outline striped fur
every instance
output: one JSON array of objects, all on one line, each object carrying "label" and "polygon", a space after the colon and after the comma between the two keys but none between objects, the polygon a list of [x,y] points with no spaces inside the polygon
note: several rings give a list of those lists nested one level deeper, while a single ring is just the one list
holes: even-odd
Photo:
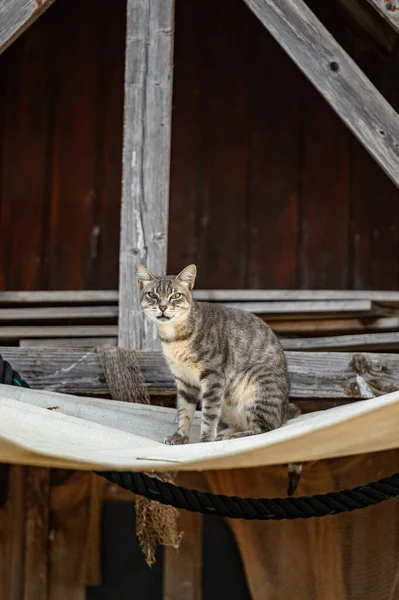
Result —
[{"label": "striped fur", "polygon": [[[176,380],[177,390],[178,427],[176,433],[164,442],[171,444],[187,443],[191,422],[198,402],[202,404],[201,442],[230,439],[263,433],[278,428],[299,413],[295,405],[289,403],[289,380],[285,356],[280,343],[270,327],[251,313],[233,309],[214,303],[199,303],[194,301],[191,293],[195,282],[196,266],[190,265],[177,276],[155,277],[140,265],[136,266],[141,294],[141,303],[146,316],[157,324],[164,354]],[[289,478],[288,492],[291,496],[294,492],[299,482],[301,466],[294,462],[288,466]]]}]

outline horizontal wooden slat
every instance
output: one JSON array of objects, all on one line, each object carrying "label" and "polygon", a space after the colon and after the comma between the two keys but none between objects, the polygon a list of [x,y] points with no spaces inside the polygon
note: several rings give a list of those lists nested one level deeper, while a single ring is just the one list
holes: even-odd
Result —
[{"label": "horizontal wooden slat", "polygon": [[[357,400],[399,389],[399,355],[391,354],[374,354],[313,352],[286,352],[291,382],[291,398],[304,399],[320,398]],[[2,356],[35,388],[92,396],[101,396],[108,395],[108,390],[97,353],[93,350],[71,349],[10,348],[6,347],[1,349]],[[173,378],[160,352],[137,351],[136,354],[150,393],[156,395],[173,394],[175,389]]]},{"label": "horizontal wooden slat", "polygon": [[377,308],[370,300],[345,300],[341,301],[337,300],[322,300],[318,301],[287,301],[265,302],[223,302],[222,304],[228,307],[242,310],[263,316],[266,318],[280,318],[283,316],[286,318],[300,318],[301,316],[318,315],[327,316],[334,315],[345,316],[360,315],[364,316],[378,314],[384,314],[384,308]]},{"label": "horizontal wooden slat", "polygon": [[118,306],[59,306],[58,307],[0,308],[0,323],[16,321],[24,322],[33,321],[39,322],[52,321],[79,320],[112,319],[117,319],[118,315]]},{"label": "horizontal wooden slat", "polygon": [[20,35],[46,10],[50,7],[54,0],[0,0],[0,54]]},{"label": "horizontal wooden slat", "polygon": [[27,305],[31,304],[36,305],[56,305],[79,304],[116,304],[118,301],[118,292],[114,290],[102,290],[98,291],[21,291],[14,291],[0,292],[0,305],[11,305],[16,304]]},{"label": "horizontal wooden slat", "polygon": [[274,320],[270,323],[273,330],[279,333],[302,335],[315,335],[366,332],[394,331],[399,329],[399,318],[395,317],[383,317],[377,318],[373,317],[369,318],[348,318],[312,319],[312,318],[300,320]]},{"label": "horizontal wooden slat", "polygon": [[113,337],[117,335],[117,325],[75,325],[71,326],[67,325],[62,326],[58,325],[52,326],[0,326],[0,341],[17,341],[26,338],[32,339],[39,338],[87,337]]},{"label": "horizontal wooden slat", "polygon": [[328,350],[343,351],[354,350],[356,351],[395,350],[399,349],[399,332],[393,332],[389,333],[381,333],[322,337],[300,338],[280,339],[285,350],[296,351],[305,351],[314,350],[321,351]]},{"label": "horizontal wooden slat", "polygon": [[72,338],[66,337],[64,338],[49,338],[27,339],[21,339],[18,346],[27,348],[40,347],[53,347],[57,348],[62,347],[82,347],[91,348],[99,346],[117,346],[117,337],[108,337]]},{"label": "horizontal wooden slat", "polygon": [[[341,301],[347,300],[351,301],[366,300],[385,305],[399,306],[399,291],[349,290],[257,290],[244,289],[246,290],[194,290],[194,299],[202,301],[236,302],[307,301],[324,301],[328,300]],[[118,304],[118,292],[111,290],[102,291],[48,291],[26,292],[13,291],[9,292],[0,292],[0,305],[64,305],[73,304],[77,305],[92,304]]]}]

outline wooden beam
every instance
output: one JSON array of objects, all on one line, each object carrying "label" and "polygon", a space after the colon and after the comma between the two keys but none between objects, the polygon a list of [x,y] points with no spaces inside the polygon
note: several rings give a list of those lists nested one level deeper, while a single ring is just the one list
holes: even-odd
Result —
[{"label": "wooden beam", "polygon": [[312,350],[317,351],[354,351],[399,350],[399,332],[390,332],[388,333],[381,333],[322,337],[300,338],[284,338],[280,340],[285,350],[296,351],[308,351]]},{"label": "wooden beam", "polygon": [[302,0],[243,0],[313,84],[390,178],[399,188],[399,118],[391,106],[377,90],[356,64],[342,48]]},{"label": "wooden beam", "polygon": [[367,0],[383,18],[392,26],[395,31],[399,33],[399,4],[398,0]]},{"label": "wooden beam", "polygon": [[127,0],[127,38],[125,72],[125,100],[122,203],[121,215],[120,272],[120,309],[119,342],[121,346],[151,349],[158,347],[159,343],[155,326],[143,317],[139,300],[138,287],[135,272],[135,263],[142,263],[156,274],[164,274],[166,269],[169,190],[173,56],[174,0]]},{"label": "wooden beam", "polygon": [[342,301],[336,300],[322,300],[318,301],[301,301],[297,302],[293,301],[257,302],[224,302],[223,304],[230,308],[234,308],[260,315],[267,319],[295,318],[298,319],[304,316],[311,316],[315,318],[319,316],[325,317],[335,315],[340,317],[347,316],[372,316],[378,314],[382,317],[386,311],[390,313],[390,309],[379,307],[368,300],[346,300]]},{"label": "wooden beam", "polygon": [[0,292],[0,305],[44,305],[95,304],[116,304],[118,301],[118,291],[114,290],[76,291],[64,290],[66,291],[4,291]]},{"label": "wooden beam", "polygon": [[53,347],[58,348],[62,347],[87,348],[91,348],[101,346],[116,346],[118,341],[116,337],[94,337],[88,338],[84,337],[80,338],[72,338],[66,337],[64,338],[20,339],[19,346],[23,348],[44,347]]},{"label": "wooden beam", "polygon": [[[399,354],[367,354],[344,352],[286,352],[291,383],[291,398],[296,399],[318,399],[357,400],[394,391],[399,389]],[[108,396],[109,392],[97,353],[89,350],[62,348],[27,348],[5,347],[1,349],[2,356],[26,379],[33,388],[67,393],[101,397]],[[175,395],[175,383],[161,352],[153,351],[137,351],[136,355],[150,393],[154,395]]]},{"label": "wooden beam", "polygon": [[0,0],[0,54],[10,45],[44,12],[50,7],[54,0]]},{"label": "wooden beam", "polygon": [[47,600],[47,594],[49,555],[50,542],[49,537],[49,491],[50,469],[30,467],[26,469],[25,484],[25,515],[24,519],[25,531],[24,595],[22,600]]},{"label": "wooden beam", "polygon": [[58,306],[58,307],[0,308],[0,323],[15,321],[33,322],[76,320],[85,320],[89,321],[111,319],[115,321],[118,317],[118,306],[113,306]]},{"label": "wooden beam", "polygon": [[[351,290],[257,290],[246,289],[242,290],[194,290],[193,296],[197,301],[218,302],[262,302],[289,301],[293,302],[306,301],[355,301],[366,300],[382,305],[399,307],[399,291]],[[118,291],[97,291],[13,292],[0,292],[0,306],[38,306],[45,305],[49,306],[90,305],[113,305],[118,303]]]},{"label": "wooden beam", "polygon": [[399,318],[395,317],[373,318],[342,318],[320,319],[288,320],[273,321],[271,325],[274,331],[278,333],[301,335],[306,335],[341,334],[345,333],[391,331],[399,330]]},{"label": "wooden beam", "polygon": [[32,339],[44,338],[77,337],[113,337],[117,335],[118,331],[117,325],[96,325],[54,326],[0,326],[0,340],[5,341],[12,341],[29,338]]},{"label": "wooden beam", "polygon": [[[178,549],[165,547],[163,551],[163,600],[202,600],[203,596],[202,583],[203,579],[202,575],[203,527],[203,515],[183,510],[179,511],[178,526],[183,533],[182,541]],[[204,477],[202,473],[188,473],[179,473],[177,484],[190,489],[200,489],[204,487]]]}]

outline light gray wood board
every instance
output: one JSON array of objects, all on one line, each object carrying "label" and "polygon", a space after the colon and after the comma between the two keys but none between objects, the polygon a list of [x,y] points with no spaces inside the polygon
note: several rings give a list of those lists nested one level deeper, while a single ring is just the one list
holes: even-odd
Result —
[{"label": "light gray wood board", "polygon": [[390,178],[399,188],[399,120],[396,112],[333,37],[302,0],[243,0],[271,34],[308,78]]},{"label": "light gray wood board", "polygon": [[172,88],[173,78],[174,4],[174,0],[127,0],[127,35],[125,69],[125,98],[120,256],[120,309],[119,340],[120,346],[152,349],[160,347],[155,325],[143,317],[139,297],[135,268],[135,263],[141,263],[157,274],[164,274],[166,270],[170,164]]},{"label": "light gray wood board", "polygon": [[117,304],[119,296],[118,291],[112,290],[78,291],[72,291],[66,290],[64,291],[4,291],[0,292],[0,305],[23,305],[27,304],[38,305],[49,305],[88,304]]},{"label": "light gray wood board", "polygon": [[54,0],[0,0],[0,54],[10,45],[45,11],[50,7]]},{"label": "light gray wood board", "polygon": [[322,337],[300,338],[280,338],[283,348],[290,351],[308,351],[312,350],[317,351],[356,351],[399,350],[399,332],[392,332],[390,333],[379,333]]},{"label": "light gray wood board", "polygon": [[[347,300],[351,301],[362,300],[367,300],[385,305],[399,306],[399,291],[351,290],[257,290],[244,289],[246,290],[194,290],[193,295],[196,300],[203,301],[234,302],[308,301],[320,301],[333,300],[340,301]],[[109,305],[118,303],[118,291],[101,291],[46,291],[22,292],[16,291],[0,292],[0,305],[67,305],[72,304],[79,305],[96,304]]]},{"label": "light gray wood board", "polygon": [[293,301],[259,302],[227,302],[221,303],[227,307],[233,308],[249,312],[269,318],[281,319],[282,318],[296,318],[300,319],[304,316],[324,316],[337,315],[340,317],[345,316],[362,315],[360,316],[384,315],[385,311],[391,313],[394,309],[378,306],[368,300],[355,300],[357,301],[346,300],[342,301],[336,300],[302,301],[297,302]]},{"label": "light gray wood board", "polygon": [[79,306],[35,307],[28,307],[0,308],[0,323],[20,321],[28,322],[33,321],[39,322],[51,321],[78,320],[117,319],[119,310],[117,305],[112,306]]},{"label": "light gray wood board", "polygon": [[399,306],[399,291],[344,290],[252,290],[194,290],[193,296],[197,301],[220,302],[265,302],[288,301],[292,302],[311,301],[359,301],[364,300],[386,305]]},{"label": "light gray wood board", "polygon": [[[356,400],[386,393],[399,389],[399,355],[391,354],[341,353],[327,352],[286,352],[291,382],[291,397],[295,399],[343,399]],[[94,349],[88,350],[64,348],[60,349],[52,349],[3,347],[0,352],[33,388],[75,394],[94,396],[108,395],[108,389],[98,356]],[[150,393],[158,395],[175,393],[174,381],[161,353],[152,351],[138,351],[137,357]]]},{"label": "light gray wood board", "polygon": [[71,338],[65,337],[67,338],[49,338],[27,339],[21,339],[19,342],[19,346],[23,348],[31,348],[42,347],[40,348],[52,347],[56,348],[63,347],[80,347],[91,348],[99,346],[116,346],[118,341],[116,337],[109,337]]},{"label": "light gray wood board", "polygon": [[398,0],[368,0],[371,6],[373,6],[380,15],[393,27],[395,31],[399,33],[399,4]]},{"label": "light gray wood board", "polygon": [[42,338],[95,337],[115,337],[118,333],[118,327],[115,325],[81,325],[47,326],[0,326],[0,341],[15,341],[26,338],[35,339]]},{"label": "light gray wood board", "polygon": [[338,318],[338,315],[336,318],[322,319],[316,319],[308,318],[300,320],[274,320],[269,323],[275,332],[280,333],[302,335],[313,335],[313,336],[329,334],[338,334],[362,332],[369,332],[392,331],[399,330],[399,318],[395,317]]}]

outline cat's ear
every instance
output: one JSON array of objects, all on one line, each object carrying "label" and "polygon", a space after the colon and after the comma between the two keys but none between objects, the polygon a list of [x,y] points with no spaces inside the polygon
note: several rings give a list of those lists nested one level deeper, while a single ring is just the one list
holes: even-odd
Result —
[{"label": "cat's ear", "polygon": [[193,289],[195,282],[197,272],[197,268],[193,263],[184,269],[177,275],[176,280],[188,287],[190,291]]},{"label": "cat's ear", "polygon": [[147,284],[156,279],[145,267],[140,264],[136,264],[136,271],[138,279],[140,289],[141,289]]}]

